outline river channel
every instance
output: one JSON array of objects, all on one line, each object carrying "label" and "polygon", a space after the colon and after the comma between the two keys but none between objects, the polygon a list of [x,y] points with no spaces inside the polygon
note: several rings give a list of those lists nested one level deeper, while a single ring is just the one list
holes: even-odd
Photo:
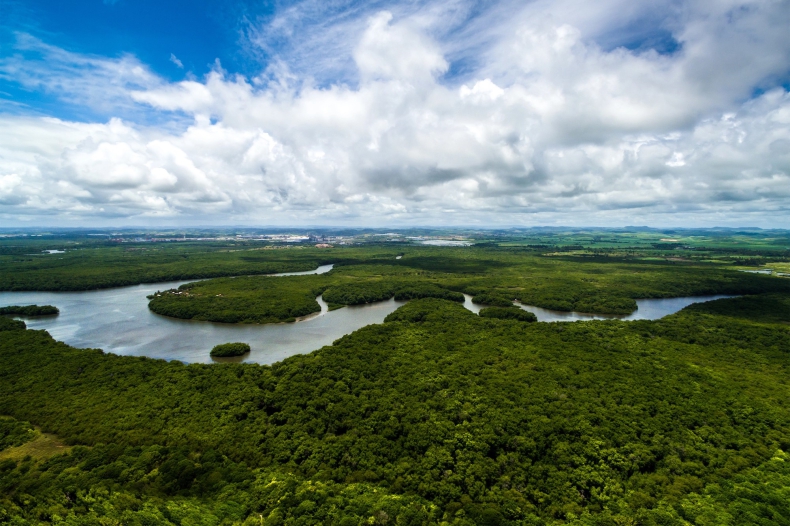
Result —
[{"label": "river channel", "polygon": [[[57,306],[61,312],[58,316],[23,318],[29,329],[45,329],[56,339],[78,348],[99,348],[115,354],[141,356],[194,363],[208,363],[228,360],[212,359],[208,353],[214,345],[234,341],[247,342],[252,352],[236,361],[270,364],[296,354],[309,353],[369,324],[381,323],[386,316],[405,303],[394,299],[365,305],[346,307],[329,312],[326,304],[321,297],[317,298],[321,312],[294,323],[257,325],[241,324],[237,325],[174,319],[154,314],[149,310],[146,296],[160,290],[166,290],[194,280],[188,280],[82,292],[0,292],[0,306],[37,304]],[[638,310],[628,316],[608,316],[553,311],[525,305],[521,307],[534,312],[540,321],[578,321],[594,319],[657,319],[677,311],[690,304],[729,296],[704,296],[682,298],[637,300]],[[330,271],[333,265],[324,265],[313,271],[279,274],[274,276],[318,274]],[[471,297],[466,296],[465,306],[475,313],[482,307],[471,302]]]},{"label": "river channel", "polygon": [[[731,295],[708,295],[701,296],[654,299],[636,299],[638,310],[626,315],[614,315],[556,311],[514,302],[519,307],[535,314],[539,322],[566,322],[615,319],[626,321],[639,320],[654,320],[675,313],[692,304],[726,298],[736,297]],[[473,303],[470,295],[464,294],[465,299],[464,306],[472,312],[477,313],[486,306]]]}]

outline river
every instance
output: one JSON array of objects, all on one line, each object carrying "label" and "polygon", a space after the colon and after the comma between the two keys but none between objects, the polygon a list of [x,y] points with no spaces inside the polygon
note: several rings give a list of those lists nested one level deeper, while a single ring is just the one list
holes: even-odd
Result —
[{"label": "river", "polygon": [[[294,323],[257,325],[243,324],[238,325],[174,319],[154,314],[149,310],[146,296],[160,290],[176,288],[189,280],[80,292],[0,292],[0,306],[37,304],[58,306],[60,314],[56,316],[23,318],[29,328],[46,330],[56,339],[78,348],[98,348],[116,354],[205,363],[225,361],[240,361],[270,364],[296,354],[309,353],[369,324],[381,323],[386,316],[405,303],[394,299],[365,305],[346,307],[329,312],[326,304],[320,296],[321,312]],[[616,318],[627,320],[638,319],[658,319],[694,303],[728,296],[705,296],[683,298],[637,300],[638,310],[628,316],[609,316],[551,311],[525,305],[521,307],[536,313],[539,321],[573,321]],[[251,352],[242,358],[228,359],[213,359],[208,354],[214,345],[233,341],[247,342],[251,347]],[[333,265],[326,265],[312,271],[280,274],[274,276],[317,274],[330,271]],[[465,306],[474,313],[482,307],[471,302],[471,296],[465,295]]]},{"label": "river", "polygon": [[[627,315],[617,315],[597,314],[574,312],[556,311],[514,302],[519,307],[535,314],[539,322],[565,322],[616,319],[627,321],[636,320],[655,320],[679,311],[692,304],[726,298],[735,297],[730,295],[710,295],[689,297],[654,299],[641,299],[635,300],[639,309]],[[464,306],[472,312],[477,313],[487,306],[473,303],[470,295],[464,294],[465,299]]]},{"label": "river", "polygon": [[[141,356],[188,362],[201,362],[240,361],[270,364],[292,355],[307,353],[333,342],[344,335],[370,324],[381,323],[386,316],[404,303],[393,299],[368,305],[347,307],[329,312],[326,304],[321,297],[317,298],[322,311],[299,322],[261,325],[245,324],[238,325],[174,319],[152,313],[148,308],[148,295],[160,290],[166,290],[194,280],[189,280],[80,292],[0,292],[0,306],[36,304],[57,306],[61,312],[57,316],[22,318],[30,329],[45,329],[56,339],[78,348],[99,348],[115,354]],[[230,359],[213,359],[208,354],[214,345],[232,341],[247,342],[251,347],[251,352],[242,358]],[[313,271],[276,274],[272,276],[319,274],[330,271],[333,265],[324,265]]]},{"label": "river", "polygon": [[679,311],[692,304],[726,298],[735,297],[730,295],[709,295],[701,296],[654,299],[636,299],[638,310],[626,315],[610,315],[555,311],[517,303],[519,307],[534,313],[540,322],[565,322],[595,320],[616,319],[627,321],[638,320],[655,320]]}]

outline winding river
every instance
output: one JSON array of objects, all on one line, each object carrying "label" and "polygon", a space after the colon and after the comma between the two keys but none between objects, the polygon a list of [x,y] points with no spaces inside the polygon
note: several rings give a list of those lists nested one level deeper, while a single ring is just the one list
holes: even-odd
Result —
[{"label": "winding river", "polygon": [[[626,315],[617,315],[597,314],[574,312],[556,311],[514,302],[519,307],[535,314],[539,322],[565,322],[616,319],[627,321],[638,320],[655,320],[679,311],[692,304],[726,298],[735,297],[731,295],[708,295],[701,296],[655,299],[636,299],[638,310]],[[486,306],[473,303],[470,295],[464,294],[465,299],[464,306],[472,312],[477,313]]]},{"label": "winding river", "polygon": [[[207,363],[225,361],[240,361],[270,364],[296,354],[309,353],[369,324],[381,323],[386,316],[405,303],[394,299],[365,305],[347,307],[329,312],[326,304],[321,297],[317,298],[322,311],[294,323],[258,325],[238,325],[174,319],[149,312],[147,296],[159,290],[176,288],[189,280],[82,292],[0,292],[0,306],[33,304],[57,306],[60,310],[59,316],[23,318],[29,328],[46,330],[56,339],[78,348],[99,348],[115,354],[141,356],[194,363]],[[616,318],[627,320],[640,319],[657,319],[677,311],[690,304],[729,296],[704,296],[672,299],[637,300],[638,310],[628,316],[607,316],[553,311],[525,305],[521,307],[534,312],[540,321],[573,321]],[[252,350],[246,357],[231,359],[213,359],[208,354],[214,345],[230,341],[242,341],[250,344]],[[328,272],[333,265],[324,265],[313,271],[277,274],[273,276],[317,274]],[[471,302],[471,297],[466,296],[465,306],[474,313],[482,307]]]}]

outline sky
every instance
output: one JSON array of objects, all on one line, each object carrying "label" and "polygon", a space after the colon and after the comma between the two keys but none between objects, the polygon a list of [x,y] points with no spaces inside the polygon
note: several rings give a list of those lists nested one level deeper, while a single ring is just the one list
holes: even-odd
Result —
[{"label": "sky", "polygon": [[241,1],[133,0],[0,0],[0,227],[45,226],[393,226],[615,226],[700,227],[727,226],[790,227],[790,0],[596,0],[455,0],[353,1],[349,0]]}]

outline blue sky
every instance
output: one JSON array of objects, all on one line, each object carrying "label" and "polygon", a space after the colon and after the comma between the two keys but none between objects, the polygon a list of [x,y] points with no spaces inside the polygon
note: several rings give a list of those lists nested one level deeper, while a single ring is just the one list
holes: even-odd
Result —
[{"label": "blue sky", "polygon": [[[424,6],[419,2],[330,2],[300,10],[307,2],[236,1],[214,2],[179,0],[80,0],[72,2],[57,2],[50,0],[6,0],[4,4],[2,38],[4,53],[19,53],[33,60],[42,59],[40,52],[18,46],[19,34],[30,35],[49,45],[80,54],[107,57],[133,56],[158,76],[172,82],[202,77],[215,68],[218,61],[225,70],[251,77],[261,74],[279,56],[285,57],[298,73],[309,75],[321,86],[343,83],[356,84],[358,80],[352,56],[334,56],[332,61],[313,61],[315,50],[303,50],[302,33],[321,34],[330,25],[344,27],[380,10],[397,7],[400,16],[407,16]],[[662,14],[647,11],[635,19],[625,18],[621,26],[594,37],[604,49],[621,47],[639,51],[652,49],[664,54],[677,52],[679,45],[663,22]],[[18,111],[39,112],[57,117],[86,120],[108,118],[119,112],[92,112],[92,108],[75,106],[59,98],[57,94],[22,87],[12,78],[1,78],[2,99],[29,107]],[[466,40],[476,20],[491,14],[494,2],[472,2],[453,9],[454,21],[433,33],[438,39],[457,44]],[[461,45],[448,54],[449,68],[442,78],[444,83],[453,83],[471,76],[481,66],[478,45],[473,38],[470,46]],[[270,24],[279,14],[289,21],[287,27],[273,28]],[[299,15],[282,16],[292,10]]]},{"label": "blue sky", "polygon": [[[205,74],[217,58],[234,68],[245,66],[238,53],[239,19],[245,10],[239,2],[212,2],[141,0],[90,1],[59,2],[48,0],[26,0],[22,2],[12,0],[4,3],[9,12],[2,27],[5,33],[26,32],[37,36],[49,44],[80,53],[110,56],[133,54],[159,74],[171,80],[180,80],[188,70],[199,75]],[[185,68],[179,68],[170,61],[171,52],[180,58]],[[261,13],[268,9],[262,3]]]},{"label": "blue sky", "polygon": [[[250,10],[241,2],[160,1],[156,0],[79,0],[72,2],[58,2],[50,0],[3,0],[2,46],[5,53],[23,53],[35,60],[41,56],[34,51],[15,49],[19,33],[31,35],[50,45],[81,54],[108,57],[132,55],[164,79],[177,82],[190,75],[202,76],[212,69],[217,59],[227,68],[245,74],[254,74],[260,71],[259,60],[245,53],[242,46],[244,21],[251,13],[256,17],[270,16],[274,8],[264,2],[256,3],[254,10]],[[59,117],[83,119],[106,118],[110,115],[94,114],[90,108],[73,106],[60,100],[56,94],[27,89],[10,79],[0,79],[0,89],[4,99],[27,105],[31,112],[38,111]]]},{"label": "blue sky", "polygon": [[622,0],[488,1],[464,0],[237,2],[205,2],[134,0],[65,2],[0,0],[0,225],[93,224],[381,224],[537,225],[546,224],[758,225],[779,226],[790,218],[790,73],[790,6],[784,1],[658,0],[644,4]]}]

